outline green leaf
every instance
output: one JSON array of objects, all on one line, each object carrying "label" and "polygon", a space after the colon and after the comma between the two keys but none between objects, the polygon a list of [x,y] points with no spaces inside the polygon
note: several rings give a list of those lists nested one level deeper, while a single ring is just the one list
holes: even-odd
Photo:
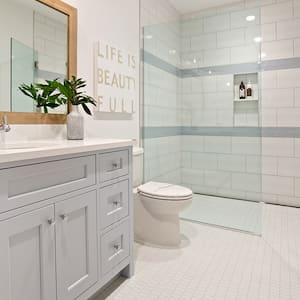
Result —
[{"label": "green leaf", "polygon": [[88,115],[92,115],[90,110],[86,104],[84,103],[82,103],[82,106],[84,110]]},{"label": "green leaf", "polygon": [[74,75],[70,80],[66,79],[61,83],[58,78],[51,80],[45,80],[45,83],[32,84],[30,85],[22,84],[18,89],[27,96],[33,99],[36,103],[36,107],[43,107],[46,114],[48,111],[47,107],[55,108],[61,105],[65,105],[69,102],[73,105],[82,105],[83,109],[87,114],[91,115],[91,112],[87,105],[87,104],[91,104],[96,106],[96,100],[89,96],[85,94],[86,93],[80,89],[86,87],[86,82],[81,78],[76,79]]}]

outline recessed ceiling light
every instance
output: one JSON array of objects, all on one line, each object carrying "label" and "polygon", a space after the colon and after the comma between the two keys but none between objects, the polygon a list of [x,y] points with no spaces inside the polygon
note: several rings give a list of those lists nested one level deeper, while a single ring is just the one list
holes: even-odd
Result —
[{"label": "recessed ceiling light", "polygon": [[194,58],[193,61],[194,64],[198,63],[197,62],[196,58]]},{"label": "recessed ceiling light", "polygon": [[255,43],[260,43],[262,41],[262,37],[255,37],[254,40]]},{"label": "recessed ceiling light", "polygon": [[210,69],[208,72],[211,76],[212,72]]},{"label": "recessed ceiling light", "polygon": [[170,51],[169,49],[169,54],[173,54],[172,55],[176,54],[176,50],[175,49],[171,49]]},{"label": "recessed ceiling light", "polygon": [[151,35],[145,35],[145,39],[148,39],[149,40],[153,38],[153,36]]},{"label": "recessed ceiling light", "polygon": [[230,82],[227,82],[226,84],[229,88],[231,84],[230,83]]},{"label": "recessed ceiling light", "polygon": [[246,17],[246,21],[250,22],[255,20],[257,18],[253,15],[250,15]]}]

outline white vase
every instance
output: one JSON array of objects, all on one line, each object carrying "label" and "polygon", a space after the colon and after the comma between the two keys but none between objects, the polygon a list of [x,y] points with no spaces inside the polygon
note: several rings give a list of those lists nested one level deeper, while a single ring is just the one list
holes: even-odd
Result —
[{"label": "white vase", "polygon": [[79,109],[77,105],[73,105],[75,106],[72,106],[72,110],[67,116],[67,136],[69,140],[83,140],[84,138],[84,119],[80,112],[79,113]]}]

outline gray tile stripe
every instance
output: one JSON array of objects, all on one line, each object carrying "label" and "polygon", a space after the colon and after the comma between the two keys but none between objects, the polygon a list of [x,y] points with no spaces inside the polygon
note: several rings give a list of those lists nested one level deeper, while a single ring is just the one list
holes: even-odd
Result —
[{"label": "gray tile stripe", "polygon": [[195,127],[182,127],[182,134],[185,135],[191,135],[212,136],[237,136],[256,137],[260,137],[261,135],[261,128],[255,127],[252,128],[248,127]]},{"label": "gray tile stripe", "polygon": [[296,68],[300,68],[300,58],[294,58],[273,60],[262,62],[261,64],[255,63],[247,63],[226,65],[206,67],[201,68],[187,69],[180,69],[150,53],[144,50],[142,57],[144,62],[148,64],[156,67],[162,70],[172,74],[180,78],[185,78],[206,76],[210,74],[219,75],[239,73],[248,73],[264,71],[286,69]]},{"label": "gray tile stripe", "polygon": [[154,138],[170,136],[177,136],[182,134],[182,127],[143,127],[142,134],[144,139],[150,138]]},{"label": "gray tile stripe", "polygon": [[279,137],[296,138],[300,138],[300,127],[280,127],[276,128],[270,127],[263,127],[262,129],[261,127],[262,136],[265,137]]},{"label": "gray tile stripe", "polygon": [[246,137],[271,137],[294,138],[300,138],[300,127],[265,127],[261,128],[255,127],[143,127],[143,138],[147,139],[150,138],[154,138],[171,136],[186,135],[211,136],[223,136]]},{"label": "gray tile stripe", "polygon": [[234,74],[237,73],[251,73],[260,72],[261,70],[261,66],[256,63],[246,63],[242,64],[235,64],[229,65],[215,66],[199,68],[192,69],[188,69],[180,70],[180,77],[183,78],[197,77],[206,76],[211,75],[209,74],[216,75]]},{"label": "gray tile stripe", "polygon": [[181,77],[181,70],[169,63],[152,54],[148,52],[144,51],[142,55],[143,61],[146,63],[171,74],[178,77]]},{"label": "gray tile stripe", "polygon": [[300,66],[300,59],[298,56],[297,58],[293,58],[274,60],[266,61],[261,64],[261,70],[264,71],[274,70],[287,69],[299,68]]}]

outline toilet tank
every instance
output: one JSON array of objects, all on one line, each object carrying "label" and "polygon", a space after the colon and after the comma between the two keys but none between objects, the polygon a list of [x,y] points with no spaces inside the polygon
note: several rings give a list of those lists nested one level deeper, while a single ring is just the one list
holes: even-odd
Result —
[{"label": "toilet tank", "polygon": [[133,147],[133,188],[135,188],[142,184],[143,182],[143,164],[144,150],[143,148]]}]

